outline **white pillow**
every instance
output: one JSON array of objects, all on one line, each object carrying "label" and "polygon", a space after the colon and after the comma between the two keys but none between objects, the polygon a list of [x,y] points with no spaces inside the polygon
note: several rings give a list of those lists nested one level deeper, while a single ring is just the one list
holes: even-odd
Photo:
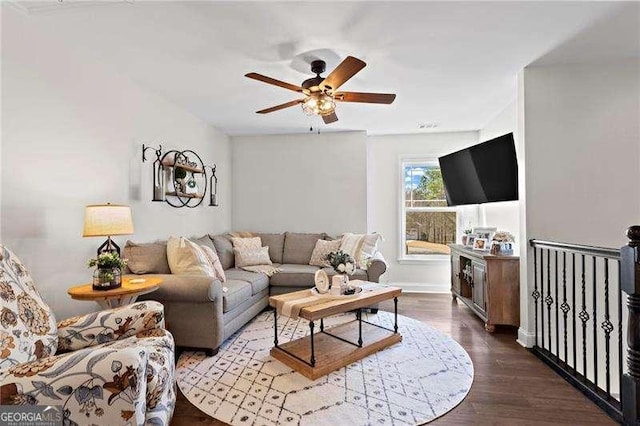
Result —
[{"label": "white pillow", "polygon": [[215,273],[216,278],[222,282],[222,283],[226,282],[226,277],[225,273],[219,258],[216,252],[211,247],[204,245],[199,245],[212,266]]},{"label": "white pillow", "polygon": [[240,268],[245,266],[264,265],[273,265],[268,253],[269,245],[264,247],[243,249],[234,248],[235,260],[235,265]]},{"label": "white pillow", "polygon": [[367,269],[369,259],[370,259],[375,255],[378,250],[378,245],[381,240],[382,242],[382,235],[373,233],[375,234],[366,234],[363,236],[361,250],[359,257],[357,259],[358,267],[365,270]]},{"label": "white pillow", "polygon": [[167,242],[167,258],[172,274],[181,275],[185,274],[194,275],[204,275],[214,277],[216,276],[214,269],[200,246],[183,237],[176,238],[171,236]]},{"label": "white pillow", "polygon": [[350,255],[356,262],[359,257],[362,245],[363,235],[359,234],[345,233],[342,237],[340,248],[342,251]]},{"label": "white pillow", "polygon": [[329,267],[331,266],[326,258],[327,254],[334,252],[339,250],[341,245],[341,240],[333,240],[329,241],[328,240],[317,240],[308,265],[323,267]]}]

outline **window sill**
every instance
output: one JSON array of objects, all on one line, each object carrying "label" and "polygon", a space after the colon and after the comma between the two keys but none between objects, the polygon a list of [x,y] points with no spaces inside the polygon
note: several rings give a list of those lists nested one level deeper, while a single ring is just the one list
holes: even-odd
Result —
[{"label": "window sill", "polygon": [[422,258],[418,258],[402,257],[397,259],[398,263],[401,264],[412,265],[442,263],[450,263],[450,256],[446,255],[435,255],[428,257]]}]

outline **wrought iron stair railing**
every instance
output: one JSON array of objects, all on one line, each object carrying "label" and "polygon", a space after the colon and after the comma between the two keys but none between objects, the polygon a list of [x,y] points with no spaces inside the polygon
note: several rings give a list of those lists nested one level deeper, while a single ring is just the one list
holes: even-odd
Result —
[{"label": "wrought iron stair railing", "polygon": [[631,425],[640,425],[640,226],[632,226],[626,231],[630,243],[621,249],[604,248],[532,239],[530,243],[533,256],[533,290],[530,295],[533,302],[535,341],[532,351],[574,386],[580,390],[617,421]]}]

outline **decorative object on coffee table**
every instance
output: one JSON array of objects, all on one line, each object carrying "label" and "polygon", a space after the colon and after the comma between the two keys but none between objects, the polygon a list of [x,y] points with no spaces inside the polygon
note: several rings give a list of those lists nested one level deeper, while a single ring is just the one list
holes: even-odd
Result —
[{"label": "decorative object on coffee table", "polygon": [[[176,376],[178,386],[187,399],[198,409],[219,421],[232,425],[292,425],[323,426],[328,424],[358,426],[382,424],[405,425],[424,424],[444,415],[462,402],[471,388],[474,375],[474,367],[468,354],[453,338],[423,322],[403,316],[398,316],[399,329],[404,341],[359,360],[314,381],[306,378],[268,355],[273,343],[272,331],[274,318],[272,312],[263,312],[223,343],[217,355],[208,357],[202,352],[184,351],[177,363]],[[309,331],[305,320],[279,317],[277,326],[282,344],[305,336]],[[363,313],[363,319],[387,328],[393,327],[394,315],[390,312],[379,311],[376,315]],[[337,326],[353,320],[353,314],[342,314],[325,319],[326,327]],[[445,416],[442,423],[447,424]]]},{"label": "decorative object on coffee table", "polygon": [[136,275],[126,275],[122,277],[122,284],[119,288],[108,290],[94,290],[91,283],[75,286],[68,289],[67,292],[73,300],[94,301],[99,304],[101,308],[106,309],[127,305],[135,302],[138,296],[152,292],[158,289],[162,282],[161,278],[150,275],[145,275],[143,279]]},{"label": "decorative object on coffee table", "polygon": [[316,289],[319,293],[324,294],[328,292],[330,288],[330,284],[329,279],[327,274],[324,270],[320,269],[320,270],[316,271],[314,277],[314,281]]},{"label": "decorative object on coffee table", "polygon": [[83,237],[107,236],[107,240],[96,250],[98,255],[105,252],[115,252],[120,255],[120,248],[116,243],[111,240],[111,236],[134,234],[134,229],[132,219],[131,210],[129,206],[108,203],[103,205],[90,205],[86,206],[85,211],[83,233]]},{"label": "decorative object on coffee table", "polygon": [[[347,253],[341,250],[327,254],[326,259],[337,274],[332,277],[332,294],[343,294],[347,288],[349,280],[348,276],[354,273],[356,268],[354,259]],[[340,287],[340,292],[338,292],[336,287]]]},{"label": "decorative object on coffee table", "polygon": [[114,252],[108,252],[104,253],[100,253],[96,258],[89,259],[88,263],[88,267],[97,267],[93,275],[93,290],[108,290],[117,288],[121,286],[121,281],[122,269],[126,266],[127,262],[125,259],[121,259],[118,253]]}]

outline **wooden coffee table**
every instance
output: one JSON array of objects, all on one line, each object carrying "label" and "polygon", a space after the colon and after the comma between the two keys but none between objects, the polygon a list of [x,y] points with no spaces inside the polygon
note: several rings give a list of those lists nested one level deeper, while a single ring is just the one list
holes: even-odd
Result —
[{"label": "wooden coffee table", "polygon": [[[94,301],[99,304],[101,308],[106,309],[113,308],[133,303],[139,295],[146,294],[158,289],[162,281],[161,278],[147,275],[142,277],[135,275],[126,275],[122,277],[122,287],[110,290],[94,290],[91,283],[70,287],[67,291],[71,298],[77,300]],[[141,282],[135,282],[138,280],[144,280]]]},{"label": "wooden coffee table", "polygon": [[[323,303],[301,308],[299,317],[309,321],[310,335],[279,345],[277,325],[277,301],[291,300],[291,296],[298,295],[302,298],[309,297],[311,290],[307,290],[270,297],[269,302],[274,309],[274,348],[270,351],[271,356],[287,365],[306,377],[313,380],[330,373],[391,345],[402,341],[402,336],[398,333],[397,316],[397,304],[401,289],[396,287],[377,285],[371,289],[354,296],[329,299]],[[394,299],[394,328],[389,329],[362,319],[362,309],[385,300]],[[326,329],[323,327],[325,317],[355,310],[355,320]],[[314,333],[315,326],[314,321],[320,321],[320,333]],[[369,285],[374,283],[364,283]]]}]

